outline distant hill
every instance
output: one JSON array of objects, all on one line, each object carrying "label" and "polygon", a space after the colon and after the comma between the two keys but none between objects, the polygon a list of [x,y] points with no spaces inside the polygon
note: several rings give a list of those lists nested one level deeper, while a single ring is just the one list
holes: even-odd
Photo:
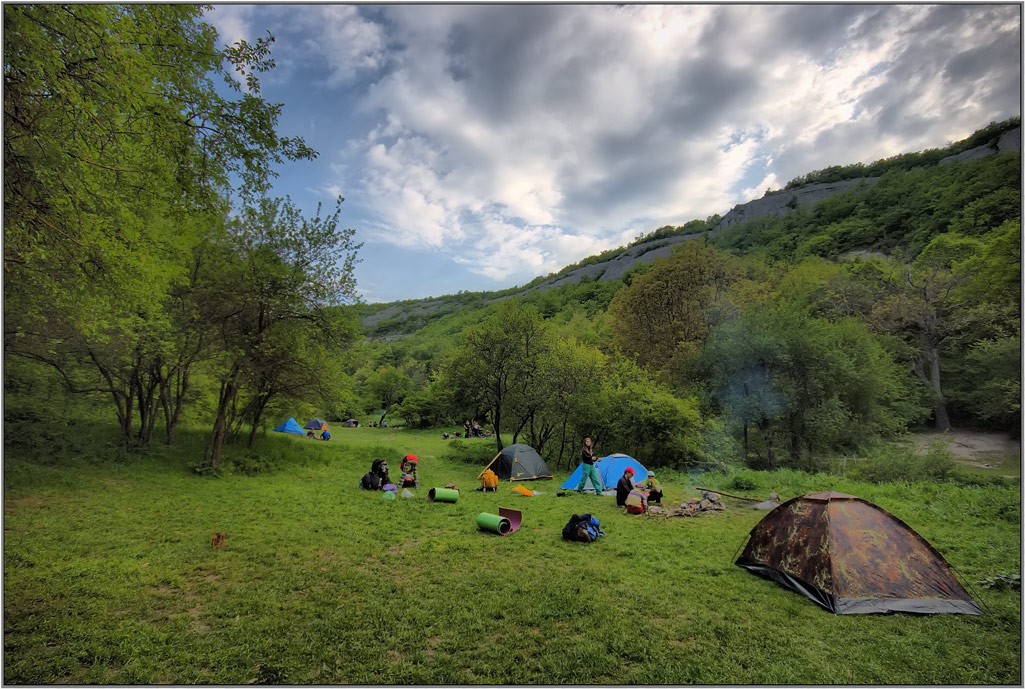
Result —
[{"label": "distant hill", "polygon": [[589,257],[554,274],[538,278],[524,285],[496,292],[471,292],[426,299],[366,305],[361,320],[367,335],[372,338],[390,339],[413,331],[427,322],[470,305],[484,305],[512,297],[551,290],[586,281],[612,282],[621,280],[631,270],[670,254],[676,246],[688,241],[714,237],[727,228],[734,228],[754,220],[782,216],[799,208],[812,208],[824,200],[863,185],[874,185],[887,171],[908,170],[933,165],[957,164],[1005,152],[1021,152],[1021,122],[1016,118],[1002,123],[995,123],[977,132],[967,139],[944,148],[899,155],[867,165],[836,166],[813,172],[791,181],[785,189],[767,192],[759,199],[735,206],[724,217],[714,216],[704,221],[695,220],[678,227],[666,226],[639,238],[630,245]]}]

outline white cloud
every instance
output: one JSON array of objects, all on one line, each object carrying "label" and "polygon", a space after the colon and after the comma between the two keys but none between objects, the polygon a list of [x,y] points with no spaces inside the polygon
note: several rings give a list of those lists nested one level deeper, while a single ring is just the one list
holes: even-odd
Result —
[{"label": "white cloud", "polygon": [[[445,253],[458,244],[458,260],[492,279],[524,281],[663,225],[721,213],[799,175],[830,165],[872,160],[957,139],[992,120],[1018,114],[1020,73],[1020,20],[1015,6],[830,5],[474,5],[294,6],[259,9],[287,24],[277,30],[286,80],[315,65],[327,104],[374,122],[327,155],[342,161],[318,187],[323,193],[341,191],[369,217],[360,230],[366,239]],[[244,35],[255,23],[247,6],[222,6],[215,14],[224,35]]]}]

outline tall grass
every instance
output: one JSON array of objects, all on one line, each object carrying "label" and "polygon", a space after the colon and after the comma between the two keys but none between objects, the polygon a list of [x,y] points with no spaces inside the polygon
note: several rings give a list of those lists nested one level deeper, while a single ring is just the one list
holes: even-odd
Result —
[{"label": "tall grass", "polygon": [[[802,597],[731,564],[748,531],[765,515],[733,500],[723,513],[667,520],[624,515],[611,498],[555,494],[565,476],[529,484],[543,495],[519,497],[504,483],[497,494],[475,492],[477,472],[495,451],[491,440],[442,441],[439,433],[340,428],[328,443],[271,434],[255,450],[233,449],[224,471],[216,478],[190,472],[206,436],[184,434],[181,444],[136,457],[108,457],[103,433],[79,435],[80,448],[55,457],[10,444],[5,459],[4,682],[36,684],[282,683],[309,684],[1012,684],[1020,682],[1020,593],[1008,587],[981,590],[986,616],[833,616]],[[970,582],[1019,572],[1020,492],[1017,486],[969,486],[935,482],[869,482],[793,471],[735,473],[709,473],[695,479],[671,471],[659,474],[670,503],[694,496],[693,484],[762,497],[774,491],[786,498],[811,490],[839,490],[864,497],[892,512],[925,535]],[[358,479],[378,455],[393,464],[408,451],[419,455],[421,486],[414,499],[391,501],[357,488]],[[562,541],[561,528],[571,514],[588,511],[600,518],[607,536],[590,545]],[[521,531],[504,538],[477,530],[475,516],[503,506],[524,511]],[[429,503],[425,492],[450,482],[462,489],[457,503]],[[213,532],[227,535],[223,551],[210,547]],[[729,490],[739,480],[750,488]]]}]

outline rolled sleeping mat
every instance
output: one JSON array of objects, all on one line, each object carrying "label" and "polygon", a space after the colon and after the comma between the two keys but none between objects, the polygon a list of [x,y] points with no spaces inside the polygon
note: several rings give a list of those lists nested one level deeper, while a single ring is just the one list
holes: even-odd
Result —
[{"label": "rolled sleeping mat", "polygon": [[509,519],[498,515],[487,513],[480,513],[477,517],[477,521],[478,527],[482,530],[498,534],[503,536],[511,533],[512,529]]},{"label": "rolled sleeping mat", "polygon": [[499,507],[499,515],[504,518],[508,519],[510,523],[510,534],[516,531],[520,528],[522,520],[522,512],[519,510]]},{"label": "rolled sleeping mat", "polygon": [[445,502],[456,502],[459,496],[459,490],[442,488],[431,488],[428,494],[428,500],[432,502],[436,501]]}]

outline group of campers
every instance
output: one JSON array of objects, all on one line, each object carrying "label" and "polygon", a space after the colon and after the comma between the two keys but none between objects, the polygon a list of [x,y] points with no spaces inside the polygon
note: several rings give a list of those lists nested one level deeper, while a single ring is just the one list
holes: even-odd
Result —
[{"label": "group of campers", "polygon": [[[648,470],[646,480],[635,483],[635,469],[628,465],[616,486],[616,506],[625,507],[628,513],[640,514],[647,511],[649,502],[660,505],[663,493],[654,473]],[[602,482],[595,464],[597,460],[590,437],[584,438],[581,459],[581,477],[575,490],[582,494],[589,479],[596,495],[602,495]]]},{"label": "group of campers", "polygon": [[[661,486],[655,476],[654,472],[648,471],[644,481],[635,481],[636,470],[628,465],[616,484],[616,505],[633,514],[647,513],[649,504],[661,505],[663,494]],[[419,460],[415,454],[408,454],[401,460],[399,481],[393,481],[389,473],[389,467],[385,459],[375,459],[370,469],[360,480],[360,487],[367,490],[398,492],[402,488],[419,488],[418,466]],[[597,459],[593,449],[592,439],[584,438],[581,460],[581,476],[576,491],[582,494],[589,479],[597,495],[602,495],[603,482],[595,466]],[[482,490],[497,490],[497,476],[486,468],[482,475]],[[489,479],[495,485],[484,485]]]}]

